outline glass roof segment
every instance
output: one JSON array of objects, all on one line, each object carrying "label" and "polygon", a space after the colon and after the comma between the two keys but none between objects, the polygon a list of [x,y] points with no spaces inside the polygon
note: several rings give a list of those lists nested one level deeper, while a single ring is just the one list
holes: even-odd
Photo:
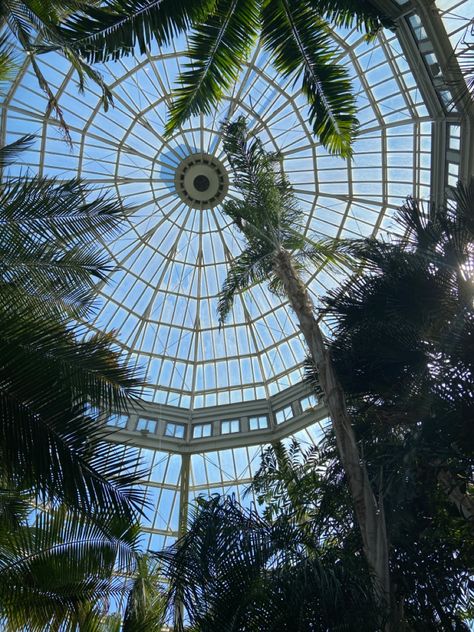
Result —
[{"label": "glass roof segment", "polygon": [[439,10],[442,21],[452,46],[454,50],[458,50],[460,45],[472,43],[473,39],[472,23],[474,12],[474,6],[471,0],[436,0],[436,5]]},{"label": "glass roof segment", "polygon": [[[302,209],[301,230],[309,236],[358,237],[396,231],[392,216],[408,194],[429,199],[432,146],[432,119],[396,36],[388,31],[369,44],[355,31],[335,33],[341,61],[349,67],[358,100],[360,125],[352,162],[329,155],[314,139],[305,121],[306,103],[298,88],[291,83],[281,84],[266,52],[256,48],[234,87],[211,116],[196,116],[169,139],[163,133],[171,91],[185,58],[179,49],[156,50],[139,59],[131,57],[105,66],[103,72],[113,91],[115,105],[106,114],[100,106],[98,92],[92,84],[78,103],[77,86],[65,61],[55,53],[40,59],[41,68],[56,92],[74,144],[69,151],[54,118],[44,118],[46,102],[28,66],[10,92],[4,118],[9,140],[31,131],[40,137],[26,159],[31,170],[60,178],[80,177],[98,190],[112,191],[129,210],[126,229],[115,241],[102,244],[116,267],[107,284],[99,287],[103,305],[90,325],[97,329],[118,331],[120,344],[131,362],[143,367],[148,377],[142,397],[147,401],[192,409],[271,397],[301,380],[305,349],[289,307],[259,285],[238,297],[227,324],[219,331],[216,313],[217,297],[229,264],[241,248],[240,238],[219,208],[190,208],[176,193],[174,179],[177,168],[186,157],[199,152],[216,157],[228,170],[219,133],[222,120],[244,113],[251,128],[269,148],[280,151]],[[308,284],[315,302],[341,279],[326,270],[309,270]],[[231,183],[228,196],[236,195]]]}]

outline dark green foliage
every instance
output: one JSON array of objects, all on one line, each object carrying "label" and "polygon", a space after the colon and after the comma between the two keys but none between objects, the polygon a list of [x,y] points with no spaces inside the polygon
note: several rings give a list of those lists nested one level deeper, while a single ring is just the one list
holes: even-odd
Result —
[{"label": "dark green foliage", "polygon": [[[110,334],[89,334],[71,318],[87,315],[93,307],[94,285],[97,279],[103,279],[108,267],[100,248],[99,235],[103,238],[119,230],[124,215],[118,215],[114,202],[101,196],[90,201],[88,190],[79,181],[61,183],[41,178],[17,177],[6,181],[0,188],[0,343],[2,351],[0,401],[0,476],[6,485],[35,491],[42,500],[66,502],[70,507],[89,512],[113,511],[123,515],[133,516],[142,506],[144,496],[132,487],[138,476],[134,471],[138,463],[132,453],[123,464],[114,456],[119,451],[106,443],[95,407],[99,406],[104,411],[124,408],[136,392],[138,377],[123,364],[113,347],[115,338]],[[0,150],[0,160],[4,166],[12,162],[20,149],[32,141],[26,138]]]},{"label": "dark green foliage", "polygon": [[[94,308],[95,281],[104,280],[109,267],[101,251],[100,240],[118,231],[125,216],[108,197],[96,197],[79,181],[62,182],[21,176],[7,179],[0,185],[0,622],[5,630],[27,629],[31,631],[74,630],[97,632],[111,595],[121,595],[129,585],[122,575],[136,571],[136,523],[144,504],[144,494],[135,486],[140,477],[137,455],[109,445],[99,412],[125,410],[136,394],[140,378],[122,362],[112,334],[91,334],[75,320],[90,314]],[[33,139],[28,136],[0,150],[0,165],[6,169]]]},{"label": "dark green foliage", "polygon": [[327,310],[335,331],[331,351],[354,416],[365,460],[372,479],[383,495],[391,548],[391,569],[394,601],[403,605],[404,619],[410,630],[468,630],[466,621],[472,614],[473,589],[471,575],[474,564],[473,512],[474,406],[473,301],[474,185],[472,181],[468,186],[458,185],[454,202],[442,208],[425,210],[413,200],[408,200],[399,215],[399,223],[407,230],[405,239],[387,243],[368,240],[353,244],[352,251],[365,265],[365,274],[353,279],[327,298]]},{"label": "dark green foliage", "polygon": [[[181,602],[188,613],[193,629],[203,632],[231,631],[248,632],[331,630],[375,630],[375,610],[371,601],[369,575],[363,572],[364,564],[360,558],[344,557],[337,547],[319,547],[306,531],[287,516],[281,515],[273,522],[263,519],[256,511],[244,509],[232,498],[214,497],[208,500],[201,499],[187,534],[172,549],[158,554],[170,583],[170,603]],[[178,630],[184,629],[180,620]]]},{"label": "dark green foliage", "polygon": [[315,135],[330,152],[346,157],[351,155],[350,141],[355,135],[358,123],[355,114],[355,102],[347,72],[336,60],[336,51],[329,35],[327,22],[318,15],[308,3],[297,0],[273,0],[264,4],[262,11],[262,41],[266,49],[271,53],[273,62],[283,77],[293,78],[296,84],[301,82],[301,89],[309,103],[309,120]]},{"label": "dark green foliage", "polygon": [[[18,177],[7,179],[0,189],[0,280],[2,287],[3,300],[13,308],[11,301],[16,301],[15,308],[33,309],[37,307],[44,312],[56,309],[65,309],[72,314],[85,316],[93,307],[92,295],[95,282],[105,279],[110,266],[98,243],[100,236],[116,234],[125,216],[109,198],[99,196],[92,202],[86,200],[87,188],[76,179],[61,183],[51,179]],[[1,150],[0,161],[6,165],[31,139],[25,138]]]},{"label": "dark green foliage", "polygon": [[202,112],[210,114],[223,96],[236,80],[240,67],[247,56],[258,32],[259,22],[258,8],[254,0],[218,0],[213,11],[203,24],[198,24],[190,36],[188,54],[191,60],[187,65],[187,69],[179,77],[179,86],[175,92],[175,100],[171,108],[167,129],[170,133],[191,116]]},{"label": "dark green foliage", "polygon": [[15,529],[6,529],[1,514],[0,545],[0,621],[9,630],[27,629],[36,632],[54,629],[82,629],[97,629],[92,627],[99,622],[100,608],[106,607],[111,595],[120,595],[127,586],[119,574],[134,571],[137,529],[118,519],[109,523],[107,533],[98,525],[85,518],[70,515],[62,509],[51,514],[36,510],[35,515],[30,513],[28,520],[20,520]]},{"label": "dark green foliage", "polygon": [[[353,252],[366,266],[366,274],[350,281],[346,287],[327,298],[328,313],[336,318],[338,333],[333,349],[339,372],[348,392],[363,397],[382,395],[389,401],[391,390],[399,391],[399,379],[405,384],[407,396],[420,391],[425,383],[427,388],[436,387],[441,396],[449,398],[457,377],[465,375],[468,379],[463,388],[470,388],[472,371],[472,355],[464,353],[472,344],[472,300],[474,296],[471,278],[473,264],[471,248],[474,237],[472,210],[474,206],[474,183],[467,187],[460,186],[456,194],[456,207],[452,205],[446,209],[433,210],[426,216],[414,201],[408,201],[399,216],[399,221],[409,232],[406,241],[399,244],[368,241],[353,244]],[[356,366],[345,354],[359,352],[361,365],[354,377],[344,367]],[[372,344],[363,352],[363,341],[371,331]],[[377,392],[371,393],[371,385],[375,381]],[[385,387],[377,381],[377,376],[386,382]],[[384,331],[390,341],[384,344]]]},{"label": "dark green foliage", "polygon": [[128,593],[120,629],[121,632],[161,632],[165,623],[166,603],[166,596],[161,586],[162,580],[162,574],[161,569],[155,560],[148,554],[140,554],[137,558],[136,568],[128,587]]},{"label": "dark green foliage", "polygon": [[[78,73],[80,91],[84,89],[85,81],[90,78],[100,86],[105,110],[112,101],[112,95],[99,73],[89,65],[136,53],[145,54],[154,40],[160,45],[167,45],[180,33],[190,31],[188,55],[189,61],[179,77],[167,127],[169,135],[190,116],[214,109],[225,92],[235,81],[258,37],[260,27],[262,45],[273,55],[276,68],[283,77],[292,77],[299,85],[309,104],[308,117],[314,133],[329,152],[346,157],[351,156],[351,143],[357,130],[354,96],[347,72],[339,62],[338,53],[329,35],[331,25],[356,28],[371,37],[383,26],[392,26],[391,21],[370,2],[311,0],[188,0],[109,0],[91,3],[80,0],[64,3],[53,0],[39,3],[34,0],[5,0],[0,10],[0,16],[5,19],[11,35],[30,56],[32,67],[49,100],[48,108],[54,110],[70,142],[68,129],[59,104],[35,57],[53,50],[60,51]],[[4,38],[0,43],[0,69],[6,77],[11,65],[11,41]]]},{"label": "dark green foliage", "polygon": [[73,14],[63,21],[59,28],[61,35],[72,47],[80,52],[91,63],[101,62],[133,54],[137,46],[140,54],[145,53],[153,41],[162,44],[168,43],[179,33],[188,29],[194,21],[198,22],[208,16],[215,5],[214,0],[206,0],[199,2],[191,0],[107,0],[99,6],[91,7],[84,6],[81,11]]}]

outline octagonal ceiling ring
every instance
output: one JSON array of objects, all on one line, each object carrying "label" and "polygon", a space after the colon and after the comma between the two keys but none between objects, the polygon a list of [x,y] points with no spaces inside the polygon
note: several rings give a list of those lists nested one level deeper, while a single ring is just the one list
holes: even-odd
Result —
[{"label": "octagonal ceiling ring", "polygon": [[207,209],[212,208],[222,202],[228,192],[229,182],[227,172],[222,162],[214,156],[206,153],[198,152],[190,155],[180,162],[176,170],[174,179],[176,191],[181,199],[190,207],[196,209]]}]

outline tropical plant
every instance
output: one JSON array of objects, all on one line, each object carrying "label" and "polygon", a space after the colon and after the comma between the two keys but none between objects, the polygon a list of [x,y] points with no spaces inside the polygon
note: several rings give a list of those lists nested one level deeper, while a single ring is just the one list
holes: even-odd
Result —
[{"label": "tropical plant", "polygon": [[[10,497],[17,504],[23,502],[22,516],[17,516],[16,525],[12,524],[11,516],[0,514],[0,620],[3,630],[10,632],[26,629],[31,632],[69,630],[96,631],[111,598],[121,596],[126,590],[125,577],[136,568],[136,544],[138,529],[120,518],[108,525],[107,534],[98,525],[84,516],[72,515],[62,508],[51,512],[38,509],[34,510],[27,497],[15,490],[10,493]],[[2,489],[3,498],[7,495]]]},{"label": "tropical plant", "polygon": [[119,230],[124,216],[112,199],[92,195],[78,180],[63,182],[8,172],[20,153],[34,141],[29,136],[0,149],[0,167],[5,173],[0,189],[0,383],[0,620],[4,630],[77,630],[99,632],[109,599],[126,591],[129,576],[137,566],[136,542],[138,517],[143,509],[144,495],[135,485],[140,477],[137,456],[106,443],[106,434],[100,415],[110,411],[125,410],[134,397],[140,379],[122,363],[112,334],[89,334],[78,324],[77,317],[85,318],[94,310],[95,281],[105,279],[109,267],[98,241]]},{"label": "tropical plant", "polygon": [[474,354],[472,346],[474,315],[473,301],[474,185],[473,181],[453,191],[454,201],[439,208],[426,209],[415,200],[408,200],[396,218],[406,237],[386,242],[371,239],[354,243],[353,251],[365,265],[366,273],[354,278],[326,299],[328,315],[333,320],[334,338],[330,346],[335,366],[346,394],[364,451],[364,458],[372,480],[382,489],[388,529],[394,610],[398,610],[398,630],[406,625],[412,630],[467,630],[474,597],[470,575],[474,559],[472,528],[474,518],[473,433]]},{"label": "tropical plant", "polygon": [[262,46],[271,55],[279,74],[298,83],[309,104],[309,118],[315,134],[329,151],[346,157],[351,155],[351,142],[357,127],[355,101],[347,71],[338,62],[338,53],[329,34],[330,25],[349,27],[354,26],[371,36],[383,25],[391,26],[392,22],[369,0],[363,2],[316,0],[207,0],[200,2],[189,0],[177,3],[172,0],[113,0],[101,7],[86,9],[67,18],[59,27],[61,36],[71,49],[80,53],[88,62],[101,62],[134,53],[137,47],[141,54],[145,53],[153,38],[159,45],[168,44],[179,33],[191,29],[187,54],[189,61],[179,78],[167,128],[169,134],[192,115],[211,112],[237,77],[259,34]]},{"label": "tropical plant", "polygon": [[[104,441],[105,433],[99,418],[99,410],[123,409],[131,400],[139,383],[136,375],[123,364],[118,353],[113,349],[114,339],[111,334],[88,334],[72,317],[87,315],[93,307],[95,279],[103,279],[108,267],[97,240],[118,230],[122,219],[113,200],[102,197],[87,200],[91,193],[79,181],[59,182],[38,177],[6,177],[0,188],[0,346],[2,352],[0,400],[0,477],[5,486],[35,491],[42,502],[65,502],[69,507],[97,516],[103,511],[136,518],[143,505],[143,496],[133,485],[138,478],[136,457],[119,458],[119,450]],[[0,164],[4,167],[12,163],[21,149],[32,140],[27,138],[0,150]]]},{"label": "tropical plant", "polygon": [[367,560],[375,579],[376,589],[384,600],[389,593],[388,552],[383,507],[374,494],[360,454],[349,414],[347,410],[343,391],[335,371],[330,354],[318,324],[313,304],[302,277],[305,263],[320,265],[344,261],[343,254],[335,241],[312,241],[301,235],[299,223],[300,212],[291,188],[284,174],[277,156],[266,152],[258,138],[250,138],[243,117],[236,122],[227,124],[224,129],[224,147],[234,174],[234,185],[242,198],[224,202],[222,208],[246,239],[247,247],[233,260],[220,295],[218,308],[220,323],[224,321],[230,310],[236,293],[245,290],[253,284],[268,279],[270,290],[287,299],[295,314],[313,361],[317,367],[320,381],[336,438],[339,452],[350,490]]},{"label": "tropical plant", "polygon": [[165,622],[166,608],[166,599],[164,591],[161,587],[163,576],[161,569],[156,560],[148,554],[141,554],[138,559],[137,565],[128,594],[122,623],[120,628],[122,632],[160,632]]},{"label": "tropical plant", "polygon": [[[361,561],[352,555],[348,556],[335,543],[320,547],[310,534],[293,521],[281,515],[273,522],[264,519],[256,511],[243,508],[234,498],[216,496],[207,500],[200,498],[188,531],[172,548],[159,554],[166,576],[170,583],[169,600],[171,608],[177,603],[184,606],[192,629],[201,632],[255,632],[302,632],[350,629],[356,631],[375,630],[377,625],[377,611],[372,599],[369,575],[361,573]],[[176,628],[178,632],[184,630],[179,608]]]},{"label": "tropical plant", "polygon": [[[353,244],[353,252],[365,265],[366,273],[327,297],[328,314],[335,320],[336,335],[331,347],[335,363],[346,393],[370,410],[377,411],[389,423],[406,425],[413,431],[416,423],[424,420],[424,440],[429,442],[429,454],[437,467],[441,486],[446,488],[449,465],[453,466],[449,498],[469,520],[474,520],[474,505],[470,499],[454,493],[469,482],[470,459],[473,455],[472,400],[474,392],[472,343],[474,319],[472,273],[474,269],[472,250],[474,242],[474,179],[467,187],[461,184],[453,191],[454,201],[440,208],[431,208],[427,213],[415,200],[408,200],[398,215],[399,226],[407,231],[405,239],[390,243],[368,240]],[[371,345],[366,344],[370,335]]]}]

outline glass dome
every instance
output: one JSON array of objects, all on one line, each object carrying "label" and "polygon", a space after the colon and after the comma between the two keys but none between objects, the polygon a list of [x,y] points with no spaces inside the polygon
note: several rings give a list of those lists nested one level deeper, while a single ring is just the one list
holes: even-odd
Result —
[{"label": "glass dome", "polygon": [[[455,85],[460,85],[455,53],[469,35],[469,1],[439,0],[428,8],[422,0],[381,2],[397,20],[397,32],[384,31],[370,44],[355,30],[337,30],[332,34],[342,62],[348,67],[357,98],[360,126],[350,161],[332,156],[315,140],[307,123],[307,104],[294,82],[281,82],[268,55],[257,46],[250,56],[237,81],[212,114],[194,117],[168,139],[164,135],[170,96],[185,59],[186,39],[178,37],[171,48],[152,48],[146,56],[128,57],[99,68],[113,93],[114,107],[105,113],[93,83],[80,96],[69,63],[54,52],[37,60],[51,86],[70,130],[72,146],[67,145],[26,57],[2,101],[2,140],[8,143],[29,132],[38,138],[23,162],[32,172],[63,179],[79,177],[95,189],[114,194],[127,211],[126,227],[116,239],[102,244],[114,266],[107,283],[99,285],[100,306],[89,328],[116,332],[125,357],[147,373],[142,406],[128,415],[113,415],[106,422],[120,429],[112,438],[140,446],[152,472],[148,485],[155,508],[146,523],[152,549],[170,541],[185,523],[186,501],[202,491],[237,491],[250,479],[262,444],[298,432],[306,441],[317,441],[326,412],[302,381],[305,346],[288,305],[259,285],[238,296],[228,321],[220,330],[216,313],[218,292],[232,259],[241,249],[240,237],[220,208],[221,200],[236,195],[219,134],[223,120],[243,114],[251,131],[258,135],[269,149],[279,151],[301,208],[301,231],[313,238],[383,236],[398,233],[394,215],[408,194],[437,203],[449,187],[472,171],[472,104],[455,103]],[[324,268],[309,270],[307,283],[314,302],[342,280]]]}]

